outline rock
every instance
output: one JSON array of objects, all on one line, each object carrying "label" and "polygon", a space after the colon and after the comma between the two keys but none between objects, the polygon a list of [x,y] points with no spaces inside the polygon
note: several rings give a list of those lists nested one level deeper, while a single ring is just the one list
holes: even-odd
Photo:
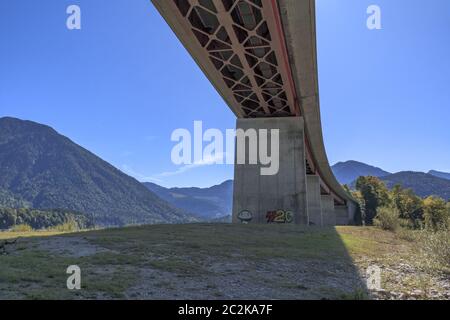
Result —
[{"label": "rock", "polygon": [[412,296],[416,297],[421,296],[423,295],[423,291],[418,289],[415,290],[411,292],[411,296]]}]

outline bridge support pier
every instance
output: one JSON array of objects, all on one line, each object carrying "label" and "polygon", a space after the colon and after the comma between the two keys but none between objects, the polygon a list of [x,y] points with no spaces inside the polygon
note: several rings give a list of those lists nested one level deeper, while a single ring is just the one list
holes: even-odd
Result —
[{"label": "bridge support pier", "polygon": [[355,214],[356,216],[357,207],[355,203],[348,201],[347,204],[348,213],[349,223],[347,224],[354,225],[356,224]]},{"label": "bridge support pier", "polygon": [[323,221],[323,226],[335,226],[336,224],[336,215],[335,211],[334,200],[332,196],[330,195],[321,195],[321,205]]},{"label": "bridge support pier", "polygon": [[336,221],[336,225],[349,225],[350,221],[349,212],[349,210],[347,206],[340,205],[342,206],[335,206]]},{"label": "bridge support pier", "polygon": [[[271,130],[279,130],[279,159],[271,159],[274,161],[279,160],[279,169],[276,175],[263,175],[261,169],[269,166],[263,165],[259,160],[257,164],[249,164],[250,146],[248,137],[252,134],[246,135],[245,152],[245,164],[239,164],[238,159],[239,150],[243,150],[239,142],[239,132],[236,146],[237,152],[234,180],[233,213],[233,223],[257,223],[261,224],[274,223],[299,224],[308,225],[307,204],[307,183],[306,178],[304,120],[300,117],[292,117],[288,118],[273,118],[237,119],[237,130],[248,133],[255,130],[261,135],[261,130],[267,129],[268,145],[271,146]],[[273,150],[268,146],[268,154],[274,155]],[[262,148],[258,142],[259,155]]]},{"label": "bridge support pier", "polygon": [[308,209],[309,225],[316,226],[322,226],[323,224],[321,204],[321,196],[320,183],[320,179],[318,175],[307,175],[307,197]]},{"label": "bridge support pier", "polygon": [[355,219],[356,205],[348,201],[347,205],[345,205],[335,206],[336,220],[336,224],[339,225],[354,225],[355,223]]}]

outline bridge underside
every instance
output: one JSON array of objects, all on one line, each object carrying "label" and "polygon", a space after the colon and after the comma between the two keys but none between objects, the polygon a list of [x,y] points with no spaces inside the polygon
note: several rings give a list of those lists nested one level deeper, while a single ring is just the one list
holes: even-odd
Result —
[{"label": "bridge underside", "polygon": [[[317,224],[348,224],[353,218],[353,201],[336,180],[330,169],[323,144],[318,93],[314,0],[152,0],[157,8],[211,82],[238,118],[238,127],[247,127],[250,123],[255,129],[279,127],[281,136],[285,128],[290,135],[294,129],[301,141],[281,138],[280,149],[295,150],[293,155],[287,151],[280,154],[280,174],[271,179],[253,176],[254,168],[236,165],[234,207],[234,221],[243,221],[239,217],[251,215],[255,217],[252,222],[281,222],[268,219],[274,211],[285,212],[295,215],[284,222]],[[291,120],[300,125],[293,129]],[[254,186],[255,178],[259,181],[258,188]],[[251,121],[256,118],[261,121]]]}]

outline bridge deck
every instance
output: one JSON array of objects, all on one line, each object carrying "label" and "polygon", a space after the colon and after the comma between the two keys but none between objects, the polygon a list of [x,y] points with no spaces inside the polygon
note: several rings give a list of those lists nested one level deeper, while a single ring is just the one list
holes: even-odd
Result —
[{"label": "bridge deck", "polygon": [[319,175],[322,194],[331,194],[337,204],[345,204],[349,201],[354,202],[337,181],[330,168],[323,143],[319,103],[314,0],[152,0],[155,5],[227,104],[238,118],[281,117],[303,116],[305,120],[306,153],[306,167],[309,173]]}]

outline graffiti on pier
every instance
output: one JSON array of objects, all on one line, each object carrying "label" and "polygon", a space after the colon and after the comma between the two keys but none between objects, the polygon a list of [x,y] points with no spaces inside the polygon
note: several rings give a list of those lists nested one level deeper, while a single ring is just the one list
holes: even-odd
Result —
[{"label": "graffiti on pier", "polygon": [[237,217],[243,224],[247,224],[252,221],[253,217],[252,213],[251,212],[247,210],[244,210],[240,212]]},{"label": "graffiti on pier", "polygon": [[289,224],[293,222],[293,215],[292,211],[284,210],[278,210],[276,211],[268,211],[266,215],[267,223],[268,223]]}]

